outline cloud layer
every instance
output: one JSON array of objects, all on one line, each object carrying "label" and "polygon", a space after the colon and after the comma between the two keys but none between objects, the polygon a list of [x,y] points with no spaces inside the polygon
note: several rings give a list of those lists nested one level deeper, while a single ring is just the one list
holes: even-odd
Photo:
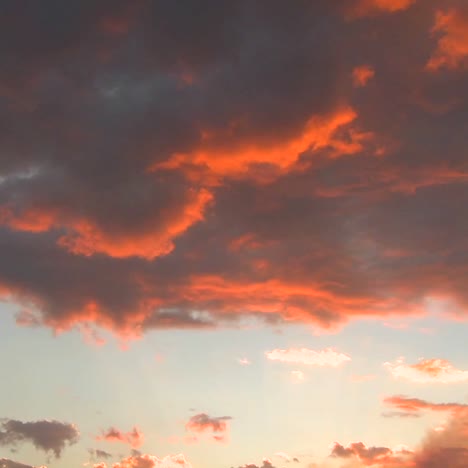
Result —
[{"label": "cloud layer", "polygon": [[459,0],[348,0],[229,2],[208,0],[203,10],[191,2],[81,2],[69,7],[52,0],[40,4],[5,1],[0,38],[5,65],[0,72],[1,121],[0,142],[0,297],[21,304],[20,324],[43,325],[59,330],[90,322],[131,337],[153,328],[201,328],[241,325],[253,318],[276,324],[302,322],[329,329],[356,318],[423,313],[428,300],[444,301],[461,316],[467,304],[466,223],[459,210],[468,199],[466,157],[466,73],[466,6]]}]

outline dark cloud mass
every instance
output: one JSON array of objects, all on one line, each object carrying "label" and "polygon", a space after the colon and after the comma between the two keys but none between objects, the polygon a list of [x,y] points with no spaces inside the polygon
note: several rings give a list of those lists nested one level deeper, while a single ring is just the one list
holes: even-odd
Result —
[{"label": "dark cloud mass", "polygon": [[442,300],[462,316],[467,304],[467,222],[462,213],[468,199],[466,66],[468,62],[467,11],[463,0],[326,0],[285,2],[281,0],[125,1],[4,0],[0,9],[0,296],[21,305],[18,323],[50,326],[60,330],[89,322],[131,336],[152,328],[209,328],[222,325],[235,326],[246,317],[262,318],[269,323],[300,321],[331,328],[355,317],[421,313],[430,299]]},{"label": "dark cloud mass", "polygon": [[77,442],[80,434],[74,425],[57,421],[42,420],[31,422],[24,422],[16,420],[7,419],[0,422],[0,446],[10,446],[14,447],[19,443],[27,441],[32,443],[36,448],[45,452],[52,452],[57,458],[60,457],[61,453],[67,445],[71,445]]}]

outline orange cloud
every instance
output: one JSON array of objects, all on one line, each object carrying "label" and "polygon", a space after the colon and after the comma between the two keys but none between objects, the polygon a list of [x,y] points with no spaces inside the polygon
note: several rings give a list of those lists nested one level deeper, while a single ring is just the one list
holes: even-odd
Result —
[{"label": "orange cloud", "polygon": [[96,440],[101,440],[109,442],[119,442],[127,444],[134,448],[137,448],[142,445],[144,440],[144,436],[142,432],[135,426],[130,432],[125,433],[113,427],[112,427],[107,430],[102,432],[101,436],[96,437]]},{"label": "orange cloud", "polygon": [[369,65],[362,65],[354,68],[352,73],[353,85],[356,87],[362,87],[366,86],[369,81],[375,76],[375,71],[373,67]]},{"label": "orange cloud", "polygon": [[347,16],[351,19],[374,15],[384,13],[394,13],[408,9],[417,0],[355,0],[350,2],[346,7]]},{"label": "orange cloud", "polygon": [[402,396],[391,396],[393,397],[388,397],[383,400],[385,405],[391,406],[405,413],[416,414],[422,411],[447,412],[456,413],[466,411],[468,407],[466,404],[452,403],[431,403],[424,400]]},{"label": "orange cloud", "polygon": [[430,71],[436,71],[442,68],[453,69],[466,65],[468,56],[468,10],[453,9],[448,11],[438,11],[436,14],[435,25],[431,31],[442,35],[438,40],[437,47],[432,55],[426,65],[426,69]]},{"label": "orange cloud", "polygon": [[[357,117],[356,111],[350,107],[344,107],[328,115],[311,117],[306,123],[300,134],[281,140],[259,138],[257,141],[239,141],[236,137],[236,124],[223,132],[203,131],[200,146],[192,152],[173,154],[167,161],[154,164],[148,170],[153,171],[183,169],[189,172],[195,167],[206,168],[213,177],[236,177],[255,176],[255,167],[262,165],[268,165],[283,173],[288,171],[298,160],[300,155],[308,150],[316,150],[328,148],[332,157],[354,154],[362,150],[364,141],[372,137],[370,133],[362,133],[349,126]],[[338,130],[347,129],[348,134],[346,139],[338,134]]]},{"label": "orange cloud", "polygon": [[317,351],[305,348],[293,348],[289,349],[277,349],[265,353],[267,358],[271,360],[287,363],[302,364],[323,367],[325,366],[330,367],[337,367],[345,362],[350,361],[350,357],[342,353],[339,353],[332,349],[328,349]]},{"label": "orange cloud", "polygon": [[387,361],[384,365],[395,378],[405,379],[413,382],[422,383],[456,383],[468,381],[468,371],[463,371],[455,368],[449,361],[441,359],[422,359],[418,363],[410,365],[406,365],[402,357],[393,363]]},{"label": "orange cloud", "polygon": [[41,232],[48,231],[52,229],[64,229],[69,232],[58,239],[58,244],[74,254],[88,256],[98,253],[103,253],[115,258],[122,258],[136,256],[151,260],[157,257],[169,254],[174,248],[174,240],[192,226],[204,218],[204,211],[213,198],[212,194],[204,189],[191,193],[186,203],[180,211],[173,213],[167,212],[151,222],[140,232],[134,232],[128,231],[119,233],[102,227],[92,220],[85,218],[76,218],[72,215],[61,213],[56,210],[28,209],[17,214],[7,207],[0,208],[0,223],[18,231]]}]

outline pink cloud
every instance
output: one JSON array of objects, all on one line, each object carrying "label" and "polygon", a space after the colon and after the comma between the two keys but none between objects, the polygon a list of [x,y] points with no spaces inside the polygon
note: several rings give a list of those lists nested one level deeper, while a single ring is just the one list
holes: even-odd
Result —
[{"label": "pink cloud", "polygon": [[[191,417],[186,425],[186,429],[196,434],[211,433],[212,439],[218,442],[227,442],[227,435],[229,428],[228,421],[233,418],[229,416],[215,417],[211,417],[204,413],[200,413]],[[198,439],[195,436],[193,442],[197,442]]]},{"label": "pink cloud", "polygon": [[144,440],[144,435],[136,426],[129,432],[125,433],[113,427],[111,427],[105,431],[103,431],[101,436],[96,437],[97,440],[103,440],[109,442],[118,442],[122,443],[127,444],[134,448],[137,448],[143,444]]}]

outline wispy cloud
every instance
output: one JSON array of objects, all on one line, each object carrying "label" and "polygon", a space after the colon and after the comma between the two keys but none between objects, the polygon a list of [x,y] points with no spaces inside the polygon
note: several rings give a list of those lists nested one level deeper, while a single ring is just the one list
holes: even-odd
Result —
[{"label": "wispy cloud", "polygon": [[318,351],[306,348],[291,348],[289,349],[275,349],[265,353],[266,357],[270,360],[294,364],[302,364],[310,366],[329,367],[337,367],[348,361],[352,360],[348,355],[338,352],[330,348]]}]

